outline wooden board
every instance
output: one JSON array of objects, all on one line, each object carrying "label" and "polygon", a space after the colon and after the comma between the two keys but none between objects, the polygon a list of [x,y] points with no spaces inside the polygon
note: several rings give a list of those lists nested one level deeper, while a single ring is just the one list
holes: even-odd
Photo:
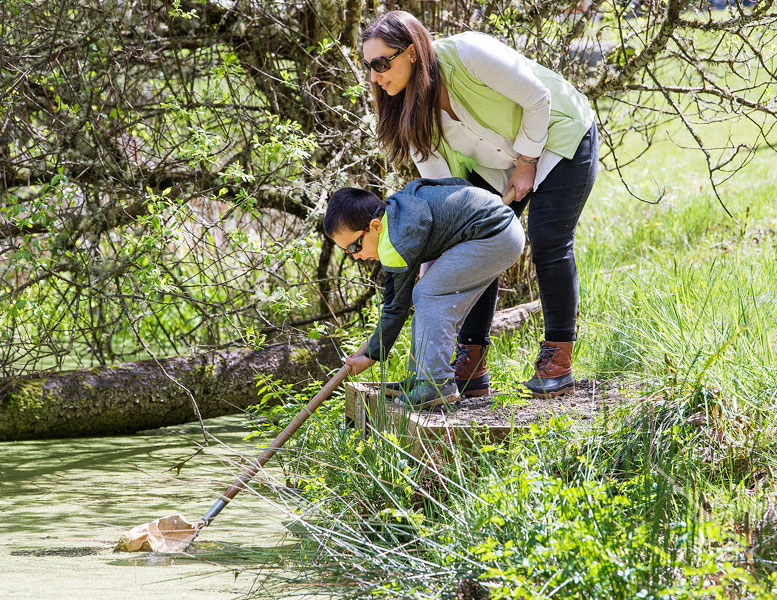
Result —
[{"label": "wooden board", "polygon": [[414,411],[391,400],[384,400],[380,392],[380,384],[368,382],[347,382],[345,420],[348,425],[354,427],[366,437],[372,430],[395,434],[417,457],[434,451],[435,455],[454,444],[467,447],[475,439],[481,443],[501,440],[516,430],[522,430],[536,423],[542,423],[554,418],[567,419],[578,422],[588,421],[600,416],[607,418],[608,411],[618,405],[628,404],[628,399],[620,389],[605,382],[583,379],[577,381],[575,392],[550,399],[522,399],[518,396],[504,395],[462,399],[452,404],[424,411]]},{"label": "wooden board", "polygon": [[345,384],[346,396],[345,419],[348,426],[354,427],[365,437],[373,430],[392,433],[417,457],[433,452],[439,456],[440,447],[454,444],[465,446],[470,444],[476,439],[482,442],[501,440],[515,428],[504,417],[497,423],[482,424],[469,418],[469,411],[456,409],[456,404],[438,407],[428,410],[416,411],[388,397],[381,398],[379,383],[349,382]]}]

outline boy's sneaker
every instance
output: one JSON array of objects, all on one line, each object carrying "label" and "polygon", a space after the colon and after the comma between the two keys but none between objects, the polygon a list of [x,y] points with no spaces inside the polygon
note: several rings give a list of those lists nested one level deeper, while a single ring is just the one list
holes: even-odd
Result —
[{"label": "boy's sneaker", "polygon": [[409,394],[415,385],[416,384],[416,380],[415,376],[410,376],[400,381],[394,382],[387,382],[385,385],[385,395],[394,397]]},{"label": "boy's sneaker", "polygon": [[409,406],[416,410],[421,410],[456,401],[459,397],[458,389],[454,380],[450,378],[435,380],[418,380],[409,393],[396,397],[395,401],[405,406]]}]

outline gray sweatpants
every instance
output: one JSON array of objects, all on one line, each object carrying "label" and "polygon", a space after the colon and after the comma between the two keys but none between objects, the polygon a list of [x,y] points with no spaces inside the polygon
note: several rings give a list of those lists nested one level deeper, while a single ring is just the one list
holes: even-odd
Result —
[{"label": "gray sweatpants", "polygon": [[409,371],[415,371],[418,379],[434,379],[451,378],[455,375],[450,364],[456,336],[467,314],[478,299],[495,278],[517,261],[525,246],[525,234],[517,216],[506,229],[494,236],[486,239],[472,240],[458,244],[443,253],[417,282],[413,289],[414,317],[412,323],[412,344]]}]

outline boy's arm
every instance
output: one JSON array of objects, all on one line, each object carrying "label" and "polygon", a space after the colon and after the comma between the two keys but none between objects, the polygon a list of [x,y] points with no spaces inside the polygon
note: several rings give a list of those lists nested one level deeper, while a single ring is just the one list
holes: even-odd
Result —
[{"label": "boy's arm", "polygon": [[412,302],[412,292],[418,268],[397,272],[387,272],[383,308],[379,323],[371,337],[368,349],[364,356],[374,361],[385,360],[401,330],[408,316]]}]

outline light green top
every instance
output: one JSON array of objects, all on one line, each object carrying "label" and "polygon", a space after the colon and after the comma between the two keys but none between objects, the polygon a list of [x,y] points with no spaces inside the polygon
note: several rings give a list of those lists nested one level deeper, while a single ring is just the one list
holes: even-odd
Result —
[{"label": "light green top", "polygon": [[381,219],[382,229],[379,235],[378,246],[377,250],[379,259],[382,265],[388,267],[407,267],[407,263],[397,251],[391,242],[389,235],[389,231],[387,217],[385,211]]},{"label": "light green top", "polygon": [[[521,106],[473,76],[461,60],[457,48],[459,42],[466,36],[466,43],[473,43],[473,37],[485,35],[472,32],[464,33],[434,41],[434,47],[438,60],[443,81],[450,95],[454,97],[482,127],[486,127],[509,139],[515,140],[520,129],[523,111]],[[545,148],[565,158],[572,158],[580,142],[593,122],[594,113],[586,97],[560,75],[517,53],[522,68],[527,68],[551,93],[551,103],[548,134]],[[449,166],[453,176],[464,177],[475,167],[474,160],[453,149],[443,138],[439,150]]]}]

